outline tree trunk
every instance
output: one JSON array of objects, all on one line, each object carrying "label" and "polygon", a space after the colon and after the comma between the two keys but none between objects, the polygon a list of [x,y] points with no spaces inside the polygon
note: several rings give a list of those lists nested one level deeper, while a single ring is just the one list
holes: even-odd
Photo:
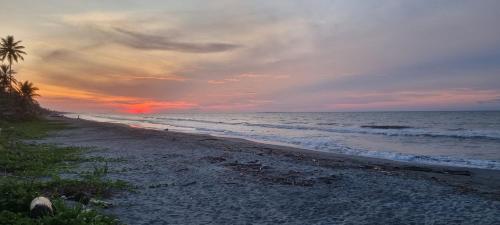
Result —
[{"label": "tree trunk", "polygon": [[9,86],[10,84],[9,91],[12,98],[13,89],[12,91],[13,88],[12,85],[12,60],[9,60]]}]

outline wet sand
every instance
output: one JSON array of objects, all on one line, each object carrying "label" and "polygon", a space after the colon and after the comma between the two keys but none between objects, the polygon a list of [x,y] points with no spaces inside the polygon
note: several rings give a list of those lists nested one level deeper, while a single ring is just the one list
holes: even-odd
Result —
[{"label": "wet sand", "polygon": [[117,216],[125,224],[431,224],[500,224],[500,171],[401,163],[392,161],[311,151],[288,147],[264,144],[233,138],[223,138],[203,135],[133,128],[122,125],[63,118],[52,118],[70,123],[73,128],[54,133],[40,142],[74,146],[95,147],[99,150],[88,153],[94,156],[124,159],[108,164],[110,171],[108,177],[127,181],[136,186],[138,190],[115,195],[110,201],[114,206],[104,211]]}]

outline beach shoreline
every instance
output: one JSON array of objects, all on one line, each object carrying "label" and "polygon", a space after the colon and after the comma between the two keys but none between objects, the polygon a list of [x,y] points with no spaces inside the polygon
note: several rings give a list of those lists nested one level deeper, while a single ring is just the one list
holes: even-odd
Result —
[{"label": "beach shoreline", "polygon": [[[109,165],[114,172],[109,177],[123,179],[138,186],[138,193],[121,194],[112,199],[115,207],[105,210],[129,224],[202,224],[209,221],[214,224],[243,224],[256,222],[262,224],[320,224],[343,223],[369,224],[374,221],[378,223],[425,223],[420,219],[451,224],[490,224],[500,220],[494,216],[500,211],[500,171],[484,169],[419,164],[307,150],[291,147],[259,143],[242,139],[207,135],[143,129],[124,125],[58,117],[53,119],[66,122],[74,128],[55,133],[40,142],[76,146],[95,147],[102,150],[94,154],[123,158],[127,161]],[[467,209],[471,208],[479,211],[469,210],[460,214],[453,214],[453,210]],[[414,212],[425,203],[430,211]],[[409,210],[407,214],[392,212],[402,207]],[[300,207],[290,206],[291,202],[299,203]],[[454,207],[442,208],[455,201]],[[350,208],[363,203],[360,209]],[[451,219],[458,219],[450,223]]]},{"label": "beach shoreline", "polygon": [[[274,145],[282,145],[302,149],[368,157],[420,164],[440,165],[500,170],[500,159],[497,153],[499,136],[494,124],[498,124],[496,119],[498,113],[476,113],[470,114],[463,112],[442,113],[428,112],[372,112],[366,113],[253,113],[246,114],[238,113],[200,114],[117,115],[111,114],[83,114],[65,113],[64,116],[71,118],[81,118],[86,120],[124,124],[135,127],[159,130],[167,130],[198,134],[208,134],[220,137],[229,137],[240,138],[252,141]],[[492,125],[486,128],[478,128],[478,117],[482,121],[490,121]]]}]

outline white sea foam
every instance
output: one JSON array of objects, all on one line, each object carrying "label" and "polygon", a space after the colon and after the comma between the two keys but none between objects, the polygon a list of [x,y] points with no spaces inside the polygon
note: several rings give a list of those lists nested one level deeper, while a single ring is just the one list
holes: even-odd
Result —
[{"label": "white sea foam", "polygon": [[[186,116],[173,115],[145,116],[99,115],[84,114],[79,118],[97,121],[127,124],[131,126],[162,130],[166,129],[184,132],[203,133],[218,136],[225,136],[242,138],[261,142],[291,145],[302,148],[313,150],[386,159],[409,162],[479,168],[500,169],[500,162],[496,160],[467,158],[454,155],[422,155],[391,151],[383,149],[369,150],[342,143],[334,137],[345,135],[377,135],[391,137],[405,137],[409,138],[416,137],[427,138],[431,140],[435,138],[447,138],[449,143],[455,143],[459,140],[471,140],[479,143],[483,140],[497,143],[500,148],[500,131],[493,129],[469,129],[453,127],[444,128],[404,125],[395,126],[383,124],[372,125],[356,124],[352,121],[347,121],[342,123],[326,121],[298,121],[281,117],[277,118],[267,119],[266,115],[246,120],[244,116],[233,118],[220,117],[206,118],[194,115]],[[67,117],[76,117],[76,114],[68,114]],[[361,138],[363,136],[355,136]]]}]

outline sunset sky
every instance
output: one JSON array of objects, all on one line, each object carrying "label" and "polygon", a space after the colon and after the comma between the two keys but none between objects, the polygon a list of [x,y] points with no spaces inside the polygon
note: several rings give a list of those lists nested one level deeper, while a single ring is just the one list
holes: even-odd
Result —
[{"label": "sunset sky", "polygon": [[116,113],[197,112],[313,111],[427,110],[500,110],[500,0],[475,0],[423,1],[412,0],[376,1],[347,0],[343,1],[208,1],[48,0],[44,1],[22,0],[9,1],[1,0],[0,36],[13,35],[26,46],[28,54],[25,61],[15,65],[19,80],[31,80],[41,89],[39,101],[43,107],[62,111]]}]

